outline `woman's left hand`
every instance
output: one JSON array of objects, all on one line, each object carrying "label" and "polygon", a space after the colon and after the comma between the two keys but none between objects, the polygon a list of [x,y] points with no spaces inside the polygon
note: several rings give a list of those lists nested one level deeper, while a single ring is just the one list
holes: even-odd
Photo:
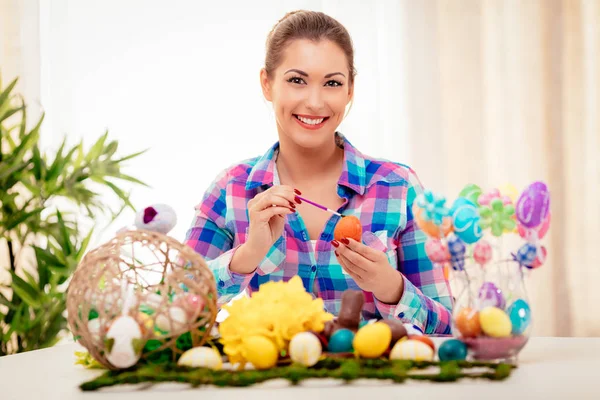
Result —
[{"label": "woman's left hand", "polygon": [[365,291],[372,292],[377,299],[383,303],[394,304],[398,303],[402,295],[404,289],[403,278],[400,272],[396,270],[391,266],[385,253],[358,242],[351,238],[345,239],[340,242],[333,240],[332,244],[336,249],[336,256],[342,267],[354,280],[361,289]]}]

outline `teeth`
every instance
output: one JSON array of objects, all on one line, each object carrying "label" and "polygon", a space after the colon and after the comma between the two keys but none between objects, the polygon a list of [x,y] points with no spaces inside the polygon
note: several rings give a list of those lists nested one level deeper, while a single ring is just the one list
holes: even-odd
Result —
[{"label": "teeth", "polygon": [[296,116],[299,120],[307,124],[311,125],[315,125],[319,124],[323,122],[324,118],[316,119],[310,119],[298,116]]}]

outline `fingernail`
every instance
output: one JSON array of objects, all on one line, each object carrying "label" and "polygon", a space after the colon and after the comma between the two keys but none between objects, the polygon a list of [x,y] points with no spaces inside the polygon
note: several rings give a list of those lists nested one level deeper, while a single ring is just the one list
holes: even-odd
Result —
[{"label": "fingernail", "polygon": [[294,192],[298,195],[301,195],[302,194],[299,190],[295,189],[294,188]]},{"label": "fingernail", "polygon": [[349,244],[349,240],[347,238],[343,238],[340,240],[343,244],[347,245]]},{"label": "fingernail", "polygon": [[290,202],[289,201],[290,207],[295,208],[296,208],[296,205],[294,203]]},{"label": "fingernail", "polygon": [[295,211],[296,213],[296,209],[294,208],[289,207],[289,210],[294,213]]},{"label": "fingernail", "polygon": [[331,241],[331,243],[334,247],[338,248],[336,247],[339,247],[339,243],[335,240],[332,240],[334,241]]},{"label": "fingernail", "polygon": [[337,256],[335,257],[339,256],[338,252],[336,251],[334,251],[334,254]]},{"label": "fingernail", "polygon": [[300,204],[303,202],[296,196],[294,200],[299,204]]}]

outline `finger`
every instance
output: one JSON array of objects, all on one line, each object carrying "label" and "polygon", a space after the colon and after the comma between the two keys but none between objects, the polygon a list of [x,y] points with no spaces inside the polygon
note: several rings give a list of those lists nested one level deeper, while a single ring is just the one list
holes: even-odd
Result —
[{"label": "finger", "polygon": [[370,269],[369,267],[372,262],[361,255],[355,252],[351,249],[347,247],[343,246],[339,246],[337,249],[337,253],[338,253],[347,260],[351,263],[357,268],[364,273]]},{"label": "finger", "polygon": [[340,240],[346,247],[359,254],[365,258],[373,262],[379,261],[386,255],[382,251],[374,249],[355,240],[351,238],[347,238]]},{"label": "finger", "polygon": [[261,211],[254,214],[254,219],[259,222],[267,222],[273,217],[277,215],[283,216],[291,214],[295,212],[295,210],[289,207],[282,207],[274,206],[276,207],[271,207]]},{"label": "finger", "polygon": [[275,185],[270,188],[263,193],[268,193],[272,195],[278,195],[283,197],[293,202],[300,204],[302,202],[296,197],[301,193],[293,188],[289,186],[285,185]]},{"label": "finger", "polygon": [[250,211],[261,211],[274,206],[293,208],[296,208],[296,204],[290,201],[286,198],[276,194],[270,194],[265,196],[264,196],[259,199],[251,206]]},{"label": "finger", "polygon": [[337,252],[336,251],[336,256],[342,267],[355,281],[361,281],[362,279],[360,272],[355,269],[355,268],[347,259]]}]

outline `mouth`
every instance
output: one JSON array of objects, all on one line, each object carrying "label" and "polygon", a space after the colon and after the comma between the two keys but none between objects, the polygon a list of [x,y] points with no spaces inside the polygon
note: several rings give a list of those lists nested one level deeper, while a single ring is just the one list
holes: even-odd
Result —
[{"label": "mouth", "polygon": [[319,129],[324,126],[327,121],[330,117],[317,116],[313,116],[293,114],[294,118],[300,125],[306,129],[315,130]]}]

